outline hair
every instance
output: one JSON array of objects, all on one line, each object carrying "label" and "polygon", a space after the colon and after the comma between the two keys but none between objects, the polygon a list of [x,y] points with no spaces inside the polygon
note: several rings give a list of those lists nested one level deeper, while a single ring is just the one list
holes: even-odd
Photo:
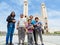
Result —
[{"label": "hair", "polygon": [[34,17],[32,15],[28,16],[31,17],[31,16]]},{"label": "hair", "polygon": [[[10,15],[11,17],[13,12],[15,15],[15,13],[13,10]],[[15,17],[15,16],[16,15],[12,16]]]},{"label": "hair", "polygon": [[25,17],[27,17],[26,15]]},{"label": "hair", "polygon": [[35,20],[40,18],[36,17],[35,16]]},{"label": "hair", "polygon": [[30,20],[32,19],[28,19],[28,21]]},{"label": "hair", "polygon": [[23,16],[23,14],[20,14],[20,16]]}]

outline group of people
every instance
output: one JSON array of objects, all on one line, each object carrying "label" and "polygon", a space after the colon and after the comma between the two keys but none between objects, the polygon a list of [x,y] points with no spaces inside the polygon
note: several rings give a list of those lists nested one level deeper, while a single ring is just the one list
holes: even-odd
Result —
[{"label": "group of people", "polygon": [[[32,18],[34,18],[31,14],[28,19],[26,15],[25,18],[23,14],[20,14],[19,20],[18,20],[16,28],[18,31],[18,35],[19,45],[21,44],[24,45],[25,36],[27,33],[28,45],[34,45],[32,44],[38,45],[38,41],[37,43],[38,39],[38,35],[39,35],[41,43],[41,45],[45,45],[43,44],[42,31],[42,25],[41,20],[40,22],[38,17],[35,17],[35,19]],[[8,22],[7,25],[7,30],[6,41],[6,45],[13,45],[12,41],[15,27],[16,20],[15,19],[15,12],[14,11],[12,12],[11,13],[7,18],[6,21]],[[10,42],[9,44],[9,40],[10,38]]]}]

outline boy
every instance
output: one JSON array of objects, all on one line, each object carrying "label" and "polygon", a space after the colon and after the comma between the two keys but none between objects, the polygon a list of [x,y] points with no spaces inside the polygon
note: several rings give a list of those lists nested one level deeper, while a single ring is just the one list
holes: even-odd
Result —
[{"label": "boy", "polygon": [[26,27],[28,31],[28,35],[27,33],[28,37],[28,45],[33,45],[33,31],[34,27],[33,26],[31,23],[31,19],[28,19],[28,23]]},{"label": "boy", "polygon": [[[42,33],[42,24],[43,23],[39,22],[39,18],[37,17],[35,17],[35,21],[34,28],[36,36],[36,42],[39,34],[39,36],[41,41],[41,45],[45,45],[43,44]],[[35,43],[38,45],[37,42]]]}]

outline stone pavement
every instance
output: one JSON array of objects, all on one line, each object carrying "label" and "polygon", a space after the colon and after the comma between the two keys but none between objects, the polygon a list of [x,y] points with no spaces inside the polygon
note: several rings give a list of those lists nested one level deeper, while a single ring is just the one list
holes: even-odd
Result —
[{"label": "stone pavement", "polygon": [[[51,36],[43,35],[44,44],[47,45],[60,45],[60,36]],[[0,45],[5,45],[5,36],[1,36],[3,37],[0,37]],[[13,41],[14,45],[18,45],[18,36],[14,36]],[[27,37],[26,35],[25,42],[27,42]],[[40,43],[39,39],[40,40],[38,37],[38,41],[39,45]]]}]

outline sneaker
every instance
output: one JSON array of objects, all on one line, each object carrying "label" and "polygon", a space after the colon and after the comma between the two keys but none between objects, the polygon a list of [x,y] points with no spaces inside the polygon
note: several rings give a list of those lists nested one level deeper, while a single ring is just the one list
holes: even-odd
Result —
[{"label": "sneaker", "polygon": [[45,44],[40,44],[43,45]]},{"label": "sneaker", "polygon": [[11,45],[9,43],[5,45]]},{"label": "sneaker", "polygon": [[35,45],[38,45],[36,42]]},{"label": "sneaker", "polygon": [[22,44],[20,43],[18,43],[18,45]]},{"label": "sneaker", "polygon": [[21,44],[24,45],[24,43]]},{"label": "sneaker", "polygon": [[7,43],[6,45],[8,45]]},{"label": "sneaker", "polygon": [[10,43],[10,45],[15,45],[11,43]]}]

